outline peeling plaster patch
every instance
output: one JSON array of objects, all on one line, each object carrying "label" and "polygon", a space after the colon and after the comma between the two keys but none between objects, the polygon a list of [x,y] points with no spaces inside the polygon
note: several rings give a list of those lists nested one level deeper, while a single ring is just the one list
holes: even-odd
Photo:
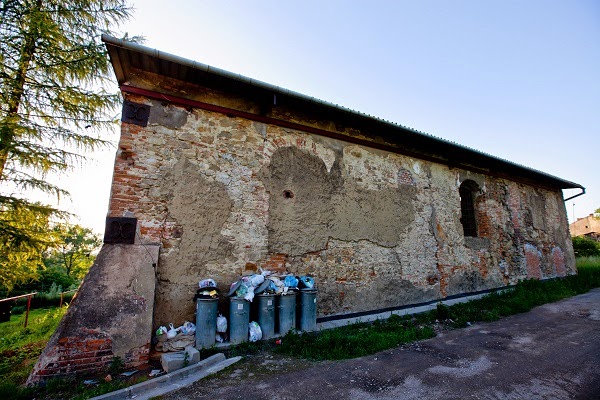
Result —
[{"label": "peeling plaster patch", "polygon": [[415,191],[413,187],[405,186],[399,189],[385,189],[377,191],[364,190],[349,184],[344,186],[344,191],[332,197],[334,203],[335,217],[331,224],[331,236],[344,240],[358,241],[363,239],[372,241],[386,247],[393,247],[399,243],[399,235],[412,221],[416,217],[412,200]]},{"label": "peeling plaster patch", "polygon": [[486,356],[482,356],[477,360],[473,361],[467,360],[460,360],[457,367],[440,366],[435,366],[428,369],[429,372],[440,375],[447,375],[456,378],[464,378],[479,375],[488,370],[492,367],[492,363]]},{"label": "peeling plaster patch", "polygon": [[[297,255],[324,249],[329,238],[351,241],[369,240],[386,247],[392,247],[398,244],[400,234],[415,218],[414,204],[415,187],[404,186],[400,189],[385,188],[377,191],[366,189],[354,184],[353,179],[346,182],[342,176],[341,160],[337,160],[329,174],[322,159],[304,150],[293,147],[281,147],[273,154],[270,165],[261,173],[266,188],[270,195],[269,208],[269,251],[291,255]],[[361,157],[367,156],[361,152]]]},{"label": "peeling plaster patch", "polygon": [[269,220],[268,224],[269,244],[269,252],[297,255],[325,248],[329,235],[329,226],[333,219],[333,206],[331,198],[335,189],[340,185],[335,182],[339,177],[339,173],[328,173],[324,162],[318,157],[304,150],[293,147],[281,147],[273,154],[269,167],[262,172],[263,182],[270,196],[269,203]]},{"label": "peeling plaster patch", "polygon": [[166,199],[168,216],[179,228],[181,236],[175,240],[179,244],[173,252],[162,253],[157,272],[158,278],[155,314],[155,325],[163,325],[169,322],[181,323],[193,313],[194,305],[190,300],[195,291],[198,280],[207,275],[207,262],[224,259],[231,255],[233,245],[220,233],[232,210],[233,203],[223,183],[208,180],[200,174],[192,163],[182,158],[165,177],[162,186],[162,192]]}]

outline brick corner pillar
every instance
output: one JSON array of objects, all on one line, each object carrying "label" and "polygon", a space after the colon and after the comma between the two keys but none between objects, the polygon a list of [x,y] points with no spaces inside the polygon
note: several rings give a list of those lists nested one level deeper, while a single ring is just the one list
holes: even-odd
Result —
[{"label": "brick corner pillar", "polygon": [[129,368],[147,363],[150,349],[155,288],[155,272],[152,263],[157,263],[159,252],[159,245],[120,245],[104,244],[93,265],[84,280],[69,308],[46,346],[27,381],[27,385],[34,385],[51,378],[74,374],[79,375],[102,371],[115,357],[119,357]]}]

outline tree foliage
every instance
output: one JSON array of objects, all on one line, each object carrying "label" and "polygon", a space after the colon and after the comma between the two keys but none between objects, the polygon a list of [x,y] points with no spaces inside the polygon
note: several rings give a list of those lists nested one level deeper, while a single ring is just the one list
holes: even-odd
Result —
[{"label": "tree foliage", "polygon": [[[31,212],[49,216],[61,215],[54,207],[35,204],[13,194],[37,190],[59,197],[68,194],[65,190],[47,182],[45,178],[47,173],[65,171],[84,158],[81,152],[106,144],[99,134],[113,119],[111,115],[119,99],[118,94],[107,92],[103,87],[109,78],[109,64],[105,49],[99,37],[114,25],[129,17],[129,8],[120,0],[0,0],[0,175],[2,212],[11,212],[12,208],[6,204],[18,202],[21,209],[28,208]],[[27,240],[27,229],[18,233]],[[6,226],[1,226],[0,235],[4,235]],[[18,227],[7,227],[14,230]]]},{"label": "tree foliage", "polygon": [[75,280],[79,280],[83,278],[91,266],[95,258],[95,254],[100,247],[102,243],[101,239],[90,229],[77,225],[56,225],[53,230],[57,237],[57,241],[55,245],[48,249],[47,254],[44,258],[44,263],[47,269],[56,270],[60,271],[69,278]]},{"label": "tree foliage", "polygon": [[27,207],[23,207],[18,203],[8,203],[0,213],[0,226],[4,229],[4,234],[0,236],[0,286],[10,291],[17,284],[36,278],[43,265],[42,258],[43,251],[50,246],[55,245],[57,238],[52,232],[49,233],[49,225],[48,216],[33,209],[38,205],[33,203]]},{"label": "tree foliage", "polygon": [[600,256],[600,243],[592,239],[588,238],[584,236],[572,237],[574,251],[576,256],[577,257],[581,257]]}]

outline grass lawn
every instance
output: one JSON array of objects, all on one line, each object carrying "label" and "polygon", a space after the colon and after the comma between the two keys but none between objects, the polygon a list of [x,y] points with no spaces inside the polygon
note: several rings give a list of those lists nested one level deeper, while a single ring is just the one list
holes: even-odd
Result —
[{"label": "grass lawn", "polygon": [[65,306],[61,309],[57,308],[31,310],[29,315],[28,326],[24,328],[25,313],[18,315],[12,315],[9,322],[0,323],[0,399],[18,398],[21,394],[26,395],[30,392],[19,388],[26,380],[34,365],[60,320],[66,311]]},{"label": "grass lawn", "polygon": [[[600,287],[600,256],[577,259],[578,275],[544,281],[529,280],[519,283],[514,289],[492,294],[480,299],[452,306],[438,305],[436,310],[412,316],[396,316],[372,323],[361,323],[315,333],[289,334],[283,339],[283,345],[277,346],[271,341],[241,344],[227,351],[228,356],[264,351],[278,352],[301,358],[337,360],[358,357],[395,347],[401,344],[435,336],[433,327],[441,323],[447,328],[460,328],[471,322],[496,320],[502,317],[527,311],[536,306],[584,293],[595,287]],[[127,383],[120,381],[104,382],[92,387],[83,386],[82,379],[51,380],[45,388],[29,389],[20,387],[25,381],[43,348],[64,314],[67,308],[35,309],[30,314],[28,327],[23,329],[24,315],[13,315],[10,322],[0,323],[0,399],[29,399],[33,398],[56,399],[84,399],[124,387]],[[203,350],[202,358],[208,356],[212,351]]]}]

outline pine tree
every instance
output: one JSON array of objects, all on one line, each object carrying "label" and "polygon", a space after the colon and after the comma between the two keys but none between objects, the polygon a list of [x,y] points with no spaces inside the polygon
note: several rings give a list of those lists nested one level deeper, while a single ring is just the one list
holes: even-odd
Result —
[{"label": "pine tree", "polygon": [[[16,243],[27,248],[41,250],[39,236],[31,233],[37,230],[27,226],[27,221],[42,218],[65,217],[56,207],[30,202],[22,194],[32,190],[37,190],[59,198],[69,193],[65,190],[44,180],[48,173],[65,171],[85,158],[85,152],[106,144],[100,133],[112,122],[115,105],[120,101],[117,93],[110,93],[104,88],[110,79],[108,58],[100,37],[103,32],[115,35],[110,29],[130,16],[130,9],[122,0],[0,0],[0,215],[0,242],[5,243]],[[18,213],[26,213],[34,219],[11,218]]]}]

